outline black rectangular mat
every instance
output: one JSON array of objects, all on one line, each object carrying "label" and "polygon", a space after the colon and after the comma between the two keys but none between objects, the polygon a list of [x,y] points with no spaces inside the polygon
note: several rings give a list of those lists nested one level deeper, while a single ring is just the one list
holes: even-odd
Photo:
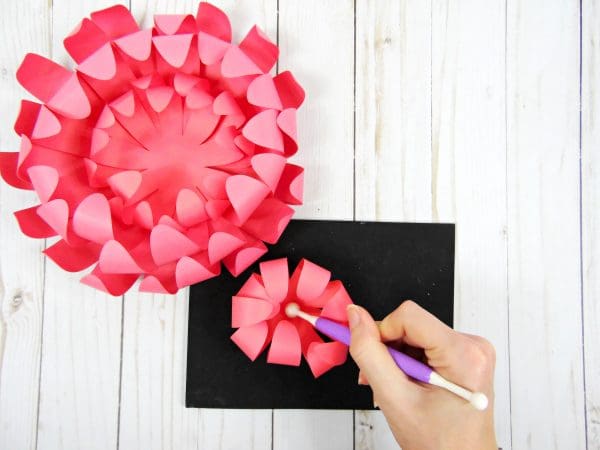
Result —
[{"label": "black rectangular mat", "polygon": [[[341,280],[354,302],[363,306],[377,319],[381,319],[406,299],[412,299],[449,325],[453,323],[454,239],[454,224],[428,224],[293,220],[280,239],[261,260],[287,257],[291,273],[300,259],[305,258],[331,271],[333,279]],[[358,369],[350,357],[344,365],[336,367],[315,380],[304,358],[299,368],[266,363],[266,349],[253,363],[229,338],[235,330],[231,328],[231,298],[254,271],[258,273],[258,262],[235,279],[224,269],[222,275],[190,287],[186,398],[186,407],[219,408],[252,408],[373,409],[370,388],[357,385]]]}]

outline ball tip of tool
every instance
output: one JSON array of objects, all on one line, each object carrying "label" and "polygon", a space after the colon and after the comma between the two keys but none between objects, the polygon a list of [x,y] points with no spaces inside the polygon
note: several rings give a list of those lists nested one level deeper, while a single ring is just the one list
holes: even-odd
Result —
[{"label": "ball tip of tool", "polygon": [[291,302],[285,308],[285,313],[289,318],[293,318],[297,317],[300,310],[300,309],[297,303]]}]

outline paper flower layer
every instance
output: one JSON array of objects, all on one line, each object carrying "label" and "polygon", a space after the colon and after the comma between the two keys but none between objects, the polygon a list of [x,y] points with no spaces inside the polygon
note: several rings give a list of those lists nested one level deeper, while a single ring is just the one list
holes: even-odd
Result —
[{"label": "paper flower layer", "polygon": [[285,314],[285,306],[291,302],[297,303],[304,312],[334,320],[343,323],[347,323],[346,306],[352,302],[342,283],[336,280],[331,282],[329,271],[305,259],[299,263],[291,278],[289,276],[287,259],[283,258],[260,263],[260,275],[253,273],[240,290],[232,299],[232,327],[239,329],[230,337],[253,362],[270,343],[266,362],[270,363],[299,366],[303,354],[314,376],[318,377],[333,367],[344,363],[347,356],[347,346],[338,342],[325,342],[309,323],[299,318],[290,319]]},{"label": "paper flower layer", "polygon": [[63,43],[78,65],[73,72],[41,56],[28,53],[17,73],[18,81],[43,104],[24,100],[14,129],[21,137],[20,152],[0,154],[0,171],[5,181],[18,188],[36,190],[42,204],[15,213],[23,233],[34,238],[60,237],[44,252],[66,271],[79,271],[96,264],[82,282],[120,296],[142,275],[140,290],[173,293],[180,288],[220,274],[221,261],[235,277],[267,251],[264,242],[276,243],[294,212],[288,205],[302,203],[303,168],[286,162],[297,151],[295,114],[305,95],[289,71],[273,77],[268,73],[276,63],[278,48],[255,26],[238,46],[231,43],[231,26],[225,13],[207,3],[200,3],[197,15],[156,15],[153,29],[141,29],[125,7],[116,6],[90,14]]}]

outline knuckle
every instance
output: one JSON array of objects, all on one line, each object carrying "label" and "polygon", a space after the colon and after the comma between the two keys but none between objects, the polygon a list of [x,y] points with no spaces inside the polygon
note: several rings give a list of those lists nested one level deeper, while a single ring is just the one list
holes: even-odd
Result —
[{"label": "knuckle", "polygon": [[413,301],[411,300],[405,300],[398,306],[397,310],[400,315],[405,316],[409,316],[413,315],[415,311],[419,308],[417,304]]}]

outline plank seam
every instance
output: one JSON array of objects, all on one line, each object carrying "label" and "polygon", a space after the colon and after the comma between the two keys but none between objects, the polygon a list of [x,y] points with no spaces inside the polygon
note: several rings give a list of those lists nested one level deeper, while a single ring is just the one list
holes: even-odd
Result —
[{"label": "plank seam", "polygon": [[513,449],[512,418],[512,390],[511,369],[510,326],[511,322],[510,317],[510,291],[509,268],[509,256],[510,258],[509,245],[508,218],[509,212],[509,185],[509,170],[508,165],[509,153],[508,144],[509,140],[508,131],[508,0],[505,0],[505,37],[504,42],[505,86],[505,96],[504,100],[505,116],[505,196],[506,238],[505,242],[506,260],[506,301],[507,323],[507,358],[508,370],[509,418],[508,422],[509,426],[509,436],[510,448]]},{"label": "plank seam", "polygon": [[579,111],[578,115],[579,125],[579,175],[579,229],[580,239],[579,243],[580,275],[580,297],[581,319],[582,360],[583,392],[583,406],[584,420],[585,446],[586,450],[589,448],[588,435],[587,400],[586,383],[585,320],[584,283],[583,254],[583,189],[582,158],[583,154],[582,149],[582,99],[583,47],[582,43],[583,37],[583,16],[582,11],[583,7],[582,0],[579,0]]}]

